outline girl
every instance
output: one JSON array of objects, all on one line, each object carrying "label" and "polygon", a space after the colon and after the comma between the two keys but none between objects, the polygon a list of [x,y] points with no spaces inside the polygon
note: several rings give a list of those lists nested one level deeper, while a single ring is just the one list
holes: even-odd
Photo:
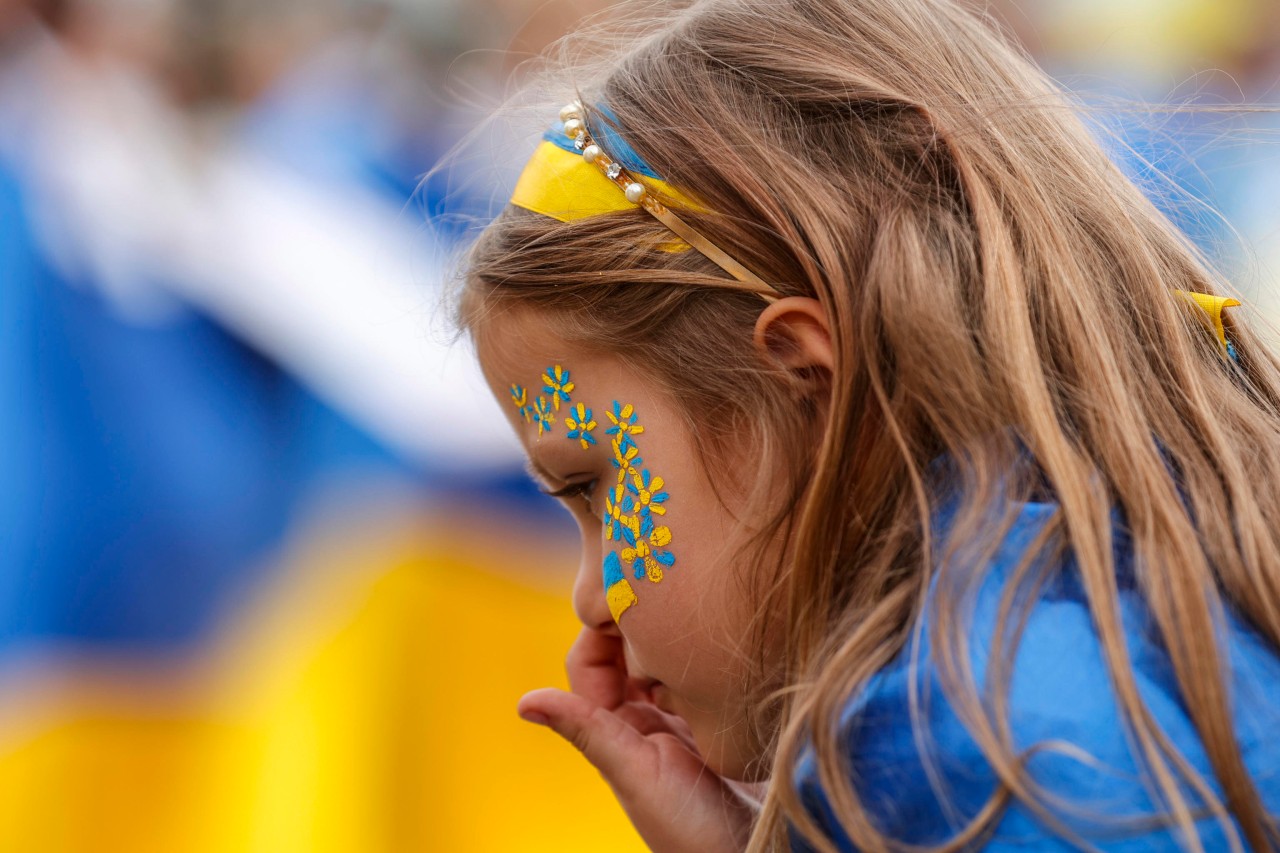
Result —
[{"label": "girl", "polygon": [[[573,602],[584,629],[567,657],[572,692],[538,690],[522,698],[519,714],[566,737],[603,773],[644,838],[658,851],[1014,848],[1272,849],[1280,844],[1280,727],[1280,365],[1247,328],[1223,313],[1225,284],[1105,157],[1054,84],[975,16],[947,0],[699,0],[653,28],[630,27],[627,47],[577,91],[525,169],[509,206],[475,246],[459,308],[488,380],[528,452],[532,470],[579,520],[584,551]],[[768,782],[758,810],[742,782]]]}]

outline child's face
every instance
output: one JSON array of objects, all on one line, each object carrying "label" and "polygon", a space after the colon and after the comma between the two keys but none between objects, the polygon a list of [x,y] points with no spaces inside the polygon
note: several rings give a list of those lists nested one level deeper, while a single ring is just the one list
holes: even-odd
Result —
[{"label": "child's face", "polygon": [[722,775],[741,779],[754,756],[743,720],[742,688],[751,612],[732,562],[734,540],[741,534],[733,519],[737,496],[728,478],[712,483],[716,470],[705,471],[678,406],[644,377],[643,367],[617,358],[583,353],[561,342],[533,311],[514,311],[485,319],[479,355],[487,381],[526,450],[532,471],[545,489],[577,491],[561,498],[579,523],[583,553],[574,589],[574,609],[586,627],[622,637],[627,675],[644,683],[655,682],[651,694],[658,707],[685,719],[708,766]]}]

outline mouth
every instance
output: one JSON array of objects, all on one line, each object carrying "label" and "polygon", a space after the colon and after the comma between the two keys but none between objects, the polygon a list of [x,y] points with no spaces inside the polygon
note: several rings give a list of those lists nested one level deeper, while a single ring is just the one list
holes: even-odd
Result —
[{"label": "mouth", "polygon": [[647,678],[633,678],[630,685],[632,694],[639,700],[656,707],[665,713],[674,713],[669,704],[670,695],[665,684],[657,679]]},{"label": "mouth", "polygon": [[665,713],[672,714],[676,714],[670,704],[670,695],[665,684],[656,681],[649,691],[650,700],[653,705]]},{"label": "mouth", "polygon": [[671,714],[676,713],[671,709],[669,692],[664,683],[657,679],[645,675],[635,663],[624,648],[623,663],[628,674],[626,688],[626,695],[629,701],[640,701],[654,706],[665,713]]}]

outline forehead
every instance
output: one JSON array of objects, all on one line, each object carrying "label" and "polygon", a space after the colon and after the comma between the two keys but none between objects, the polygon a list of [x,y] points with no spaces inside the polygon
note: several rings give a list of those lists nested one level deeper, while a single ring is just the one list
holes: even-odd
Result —
[{"label": "forehead", "polygon": [[[549,373],[560,367],[567,373],[564,379],[573,385],[566,404],[586,404],[603,423],[605,411],[617,400],[622,405],[630,404],[650,418],[665,422],[673,419],[673,408],[644,368],[621,354],[590,348],[565,341],[555,323],[547,320],[540,312],[527,309],[512,309],[488,316],[476,335],[477,352],[483,372],[492,392],[503,404],[504,411],[529,451],[538,441],[537,418],[523,418],[512,399],[513,385],[527,393],[526,403],[533,409],[541,396],[554,403],[544,386]],[[565,432],[561,427],[565,411],[561,411],[554,432],[564,438]]]},{"label": "forehead", "polygon": [[476,348],[482,369],[490,385],[496,389],[508,389],[512,383],[540,391],[543,374],[550,368],[559,365],[571,372],[577,394],[597,399],[615,390],[635,392],[638,378],[617,354],[566,341],[556,323],[549,321],[542,311],[518,309],[505,309],[486,318],[476,332]]},{"label": "forehead", "polygon": [[542,367],[540,363],[549,360],[573,360],[580,355],[580,348],[567,345],[555,323],[549,320],[543,312],[524,308],[502,307],[487,315],[473,327],[477,353],[486,375],[492,374],[491,378],[499,380],[528,372],[531,366]]},{"label": "forehead", "polygon": [[[622,363],[615,355],[566,341],[556,323],[548,320],[543,312],[518,308],[504,309],[489,316],[474,330],[476,350],[483,372],[490,385],[496,389],[508,389],[511,384],[540,389],[543,373],[555,365],[560,365],[571,372],[580,394],[588,394],[622,382],[630,384]],[[584,384],[580,379],[591,381]]]}]

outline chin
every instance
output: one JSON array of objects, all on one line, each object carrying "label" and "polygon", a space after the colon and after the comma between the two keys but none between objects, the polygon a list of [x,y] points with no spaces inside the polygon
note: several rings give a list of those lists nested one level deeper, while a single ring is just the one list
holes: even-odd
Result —
[{"label": "chin", "polygon": [[713,736],[704,739],[695,731],[694,736],[707,768],[722,778],[738,782],[751,783],[766,781],[770,777],[771,764],[761,751],[749,748],[745,732],[735,738],[736,732],[719,732]]}]

